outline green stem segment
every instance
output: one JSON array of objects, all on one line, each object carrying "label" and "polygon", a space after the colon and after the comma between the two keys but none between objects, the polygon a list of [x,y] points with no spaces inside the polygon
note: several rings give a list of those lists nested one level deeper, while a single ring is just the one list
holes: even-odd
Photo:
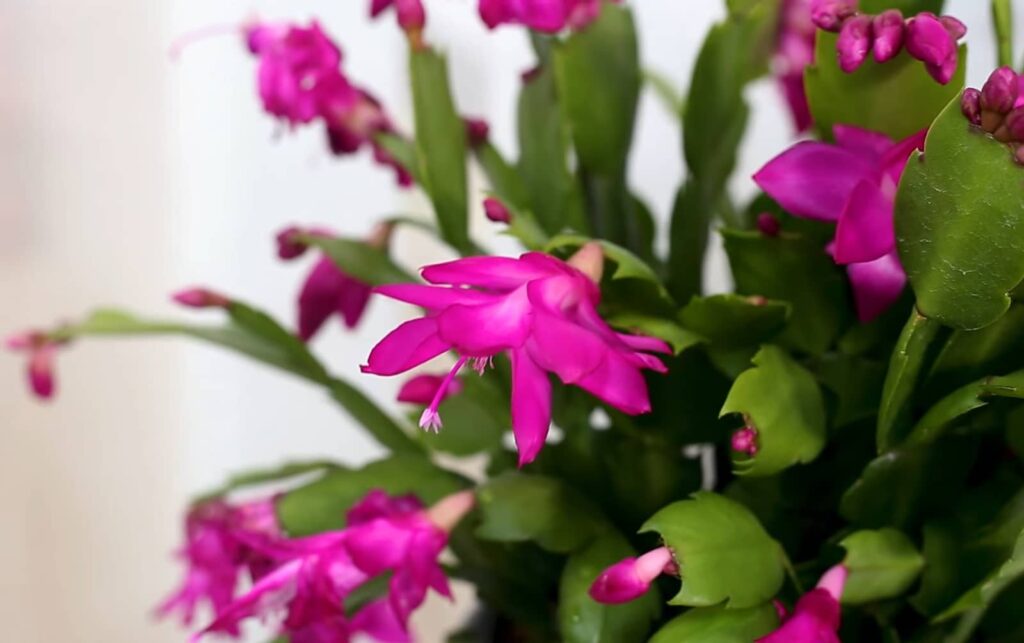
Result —
[{"label": "green stem segment", "polygon": [[888,450],[895,446],[903,436],[899,434],[907,429],[912,398],[929,355],[929,349],[942,326],[937,322],[921,315],[915,308],[911,315],[898,340],[891,358],[884,385],[876,436],[877,448],[880,453]]},{"label": "green stem segment", "polygon": [[1012,5],[1011,0],[991,0],[991,14],[996,36],[998,62],[1000,66],[1012,66],[1013,54],[1012,23]]}]

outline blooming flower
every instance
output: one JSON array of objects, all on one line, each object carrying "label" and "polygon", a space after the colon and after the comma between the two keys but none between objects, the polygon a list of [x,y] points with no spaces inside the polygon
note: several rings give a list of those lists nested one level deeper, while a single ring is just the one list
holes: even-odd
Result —
[{"label": "blooming flower", "polygon": [[396,399],[401,402],[425,406],[430,405],[436,396],[440,395],[442,402],[446,399],[461,392],[463,385],[461,380],[456,378],[446,384],[447,377],[442,375],[421,374],[408,379],[401,387]]},{"label": "blooming flower", "polygon": [[[309,341],[332,315],[337,313],[347,328],[354,328],[360,321],[368,303],[372,290],[371,286],[345,273],[326,255],[321,255],[308,275],[299,294],[297,306],[298,314],[298,336],[304,341]],[[277,234],[278,256],[285,260],[295,259],[303,254],[308,247],[298,239],[302,231],[294,225]],[[383,250],[387,246],[393,226],[381,223],[374,231],[366,244]],[[322,230],[314,230],[308,234],[332,237],[332,233]]]},{"label": "blooming flower", "polygon": [[[659,339],[615,333],[601,318],[595,309],[601,297],[597,287],[603,263],[603,252],[597,243],[587,243],[567,263],[542,253],[526,253],[517,259],[500,257],[472,257],[423,268],[422,276],[433,285],[402,284],[379,287],[377,291],[391,298],[425,307],[427,316],[403,323],[374,347],[363,370],[368,373],[393,376],[452,349],[460,356],[448,377],[452,377],[470,360],[481,371],[495,355],[508,354],[512,364],[512,422],[521,466],[532,461],[544,443],[551,419],[551,386],[547,373],[555,373],[565,384],[574,384],[630,415],[649,412],[650,404],[642,369],[665,372],[662,362],[644,351],[671,353],[669,347]],[[421,427],[438,427],[437,396],[421,417]]]},{"label": "blooming flower", "polygon": [[[191,625],[198,606],[207,602],[215,614],[220,613],[233,601],[243,568],[248,569],[252,578],[257,578],[266,573],[268,562],[259,552],[261,544],[281,537],[272,501],[268,499],[241,505],[232,505],[220,500],[203,503],[193,508],[186,517],[186,543],[178,554],[187,566],[187,573],[179,589],[158,607],[158,614],[164,617],[179,611],[184,625]],[[237,635],[237,628],[227,632]]]},{"label": "blooming flower", "polygon": [[776,43],[776,62],[775,75],[789,107],[797,131],[802,132],[810,127],[812,120],[804,85],[804,69],[814,61],[815,25],[811,22],[810,7],[810,0],[783,0],[780,9],[779,30]]},{"label": "blooming flower", "polygon": [[835,240],[828,249],[837,263],[846,265],[860,319],[866,322],[876,317],[898,299],[907,280],[896,255],[893,210],[898,181],[912,151],[923,147],[924,131],[895,143],[882,134],[849,126],[835,126],[834,131],[836,143],[800,142],[773,159],[753,176],[757,184],[784,208],[795,216],[837,223]]},{"label": "blooming flower", "polygon": [[480,0],[478,9],[481,17],[487,26],[492,29],[503,24],[520,24],[534,30],[551,33],[556,33],[566,28],[581,29],[593,22],[600,14],[602,0]]},{"label": "blooming flower", "polygon": [[607,604],[616,604],[631,601],[645,594],[654,580],[663,573],[677,574],[678,568],[668,547],[659,547],[637,558],[629,557],[605,569],[595,580],[589,590],[590,596],[596,601]]},{"label": "blooming flower", "polygon": [[55,394],[57,386],[56,382],[55,365],[57,350],[62,342],[51,339],[46,333],[35,331],[30,331],[10,336],[6,341],[7,348],[12,351],[23,352],[28,354],[27,373],[27,378],[30,388],[37,398],[44,400],[51,399]]},{"label": "blooming flower", "polygon": [[783,625],[768,635],[758,639],[756,643],[841,643],[837,633],[840,623],[840,607],[839,603],[849,571],[842,565],[837,565],[826,572],[819,581],[816,588],[805,594],[798,601],[793,613],[783,620]]},{"label": "blooming flower", "polygon": [[[450,596],[447,580],[438,562],[438,556],[446,545],[449,531],[472,507],[475,501],[472,492],[461,492],[445,498],[426,511],[415,497],[391,497],[381,491],[372,491],[349,511],[347,529],[291,540],[283,540],[267,544],[266,553],[278,560],[278,566],[258,579],[250,590],[222,608],[213,622],[193,637],[193,642],[210,633],[233,634],[247,618],[268,616],[283,608],[285,616],[280,629],[294,641],[344,643],[353,633],[362,632],[383,641],[408,641],[408,617],[424,600],[428,591],[432,589],[445,596]],[[368,581],[387,573],[391,573],[386,596],[372,601],[359,609],[350,617],[346,616],[344,602],[351,592]]]}]

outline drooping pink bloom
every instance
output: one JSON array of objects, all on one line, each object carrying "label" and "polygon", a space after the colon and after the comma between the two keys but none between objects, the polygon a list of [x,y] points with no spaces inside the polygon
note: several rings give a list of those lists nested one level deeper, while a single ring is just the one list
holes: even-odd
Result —
[{"label": "drooping pink bloom", "polygon": [[[191,625],[197,611],[205,602],[217,616],[232,602],[244,571],[248,570],[250,578],[256,579],[268,572],[272,564],[260,552],[265,546],[282,537],[271,499],[233,506],[219,499],[203,503],[191,509],[186,518],[185,528],[186,542],[178,554],[187,566],[186,576],[179,589],[162,603],[157,609],[159,615],[164,617],[177,612],[185,625]],[[237,634],[237,630],[229,630],[229,634]]]},{"label": "drooping pink bloom", "polygon": [[62,342],[54,340],[47,334],[39,331],[30,331],[7,337],[6,346],[9,350],[26,353],[28,357],[26,374],[30,389],[39,400],[49,400],[55,395],[57,387],[56,372],[55,364],[57,351]]},{"label": "drooping pink bloom", "polygon": [[814,59],[815,27],[811,20],[810,0],[783,0],[780,9],[779,28],[776,45],[776,54],[775,75],[789,107],[796,130],[801,133],[810,127],[812,120],[804,86],[804,70]]},{"label": "drooping pink bloom", "polygon": [[427,406],[431,404],[436,396],[440,395],[441,402],[448,398],[458,394],[463,390],[463,384],[460,378],[456,378],[446,384],[447,377],[443,375],[421,374],[408,379],[401,387],[397,396],[398,402]]},{"label": "drooping pink bloom", "polygon": [[[408,623],[411,613],[424,601],[429,589],[450,597],[447,580],[437,558],[446,545],[449,531],[472,507],[475,501],[472,492],[461,492],[447,497],[426,511],[415,497],[391,497],[380,491],[372,491],[348,513],[348,525],[344,530],[291,540],[279,541],[267,547],[267,552],[278,561],[278,566],[257,580],[249,591],[235,599],[219,611],[213,622],[193,637],[194,642],[211,633],[230,634],[238,630],[240,623],[249,618],[266,618],[284,611],[281,631],[295,641],[343,643],[359,631],[382,641],[409,642]],[[391,573],[386,596],[372,601],[347,618],[344,603],[350,593],[368,581],[387,573]]]},{"label": "drooping pink bloom", "polygon": [[600,16],[601,0],[479,0],[479,14],[487,26],[492,29],[503,24],[516,24],[525,26],[533,30],[550,33],[556,33],[566,28],[583,29]]},{"label": "drooping pink bloom", "polygon": [[[308,275],[300,291],[297,304],[298,318],[298,335],[304,342],[312,339],[330,317],[337,314],[348,329],[354,328],[360,321],[366,309],[372,290],[371,286],[343,272],[329,256],[322,254]],[[302,256],[307,247],[301,240],[302,229],[292,226],[277,234],[278,256],[286,261]],[[387,223],[377,226],[366,243],[372,247],[382,249],[387,247],[393,226]],[[328,237],[334,236],[328,230],[309,230],[307,234]]]},{"label": "drooping pink bloom", "polygon": [[849,126],[835,126],[835,144],[801,141],[770,161],[753,176],[757,184],[791,214],[800,217],[837,223],[835,239],[828,249],[837,263],[847,266],[859,318],[865,322],[875,318],[898,299],[907,281],[896,254],[893,209],[898,181],[913,150],[923,148],[925,130],[895,143],[882,134]]},{"label": "drooping pink bloom", "polygon": [[[521,466],[532,461],[544,444],[551,418],[551,387],[548,373],[555,373],[562,382],[578,386],[629,415],[649,412],[650,404],[642,370],[666,371],[660,360],[645,351],[671,353],[669,346],[659,339],[615,333],[596,312],[601,295],[598,286],[604,257],[600,245],[588,242],[566,263],[543,253],[528,252],[517,259],[501,257],[472,257],[423,268],[422,276],[433,285],[389,285],[376,289],[388,297],[424,307],[428,315],[402,324],[373,348],[363,372],[395,376],[452,349],[460,356],[451,373],[456,373],[471,359],[480,370],[494,355],[507,354],[512,362],[512,422]],[[421,419],[421,426],[437,426],[437,404],[431,403]]]},{"label": "drooping pink bloom", "polygon": [[840,625],[841,608],[839,603],[849,571],[842,565],[837,565],[826,572],[819,581],[816,588],[805,594],[799,599],[792,614],[783,619],[782,625],[770,634],[758,639],[756,643],[841,643],[837,633]]},{"label": "drooping pink bloom", "polygon": [[589,594],[595,601],[606,604],[617,604],[632,601],[646,593],[655,579],[663,573],[677,573],[678,568],[669,549],[665,547],[660,547],[638,557],[629,557],[605,569],[595,580],[589,590]]}]

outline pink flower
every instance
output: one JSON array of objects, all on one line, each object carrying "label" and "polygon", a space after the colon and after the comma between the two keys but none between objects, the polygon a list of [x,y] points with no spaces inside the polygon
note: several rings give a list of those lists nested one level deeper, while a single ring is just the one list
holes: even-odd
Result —
[{"label": "pink flower", "polygon": [[757,639],[757,643],[841,643],[837,633],[839,628],[841,611],[839,601],[841,597],[848,573],[847,569],[842,565],[837,565],[826,572],[819,581],[816,588],[805,594],[798,600],[793,614],[783,619],[783,624],[776,630],[764,637]]},{"label": "pink flower", "polygon": [[377,18],[390,7],[394,7],[400,27],[407,32],[422,30],[426,20],[425,11],[421,0],[371,0],[370,14],[372,18]]},{"label": "pink flower", "polygon": [[436,396],[440,394],[442,401],[461,392],[463,385],[459,378],[446,383],[448,377],[439,375],[422,374],[408,379],[402,386],[397,396],[399,402],[426,406],[431,404]]},{"label": "pink flower", "polygon": [[[451,349],[460,355],[449,377],[453,377],[470,359],[480,371],[495,355],[508,354],[512,364],[512,420],[521,466],[534,460],[544,443],[551,419],[551,386],[547,373],[554,373],[566,384],[575,384],[625,413],[636,414],[649,412],[650,404],[642,370],[666,371],[661,361],[643,351],[670,353],[668,345],[658,339],[615,333],[599,316],[596,309],[600,299],[598,287],[603,261],[601,247],[589,242],[567,263],[541,253],[527,253],[516,259],[500,257],[472,257],[423,268],[423,277],[433,285],[389,285],[376,289],[386,296],[426,308],[427,316],[403,323],[373,348],[363,372],[384,375],[403,373]],[[424,412],[421,426],[438,427],[438,396]]]},{"label": "pink flower", "polygon": [[[427,511],[414,497],[391,497],[381,491],[372,491],[349,512],[347,529],[293,540],[283,540],[267,545],[266,552],[278,561],[278,566],[258,579],[250,590],[221,609],[213,622],[193,637],[193,642],[210,633],[233,634],[244,620],[255,617],[264,618],[283,610],[282,632],[295,641],[343,643],[359,631],[383,641],[409,641],[408,617],[424,600],[429,589],[450,597],[447,580],[437,559],[446,545],[449,531],[472,507],[475,501],[472,492],[461,492],[445,498]],[[387,596],[369,603],[349,618],[346,614],[344,602],[350,593],[370,579],[391,573]]]},{"label": "pink flower", "polygon": [[814,61],[815,25],[811,22],[810,9],[810,0],[783,0],[780,10],[779,28],[776,47],[776,62],[775,75],[790,109],[797,132],[803,132],[810,127],[812,120],[804,86],[804,69]]},{"label": "pink flower", "polygon": [[201,287],[192,287],[172,293],[172,300],[185,307],[201,309],[208,308],[226,308],[230,306],[232,302],[228,297],[209,289]]},{"label": "pink flower", "polygon": [[860,319],[866,322],[878,316],[899,298],[907,279],[896,255],[893,210],[898,181],[913,149],[923,149],[924,131],[895,143],[881,134],[848,126],[835,126],[834,131],[836,143],[808,142],[798,143],[770,161],[753,176],[757,184],[784,208],[795,216],[837,223],[835,240],[828,249],[837,263],[846,265]]},{"label": "pink flower", "polygon": [[247,568],[251,577],[255,579],[268,572],[270,563],[259,553],[264,545],[281,537],[272,501],[268,499],[243,505],[231,505],[220,500],[200,504],[191,510],[186,519],[186,543],[178,555],[187,564],[187,572],[181,587],[158,607],[158,615],[165,616],[180,611],[184,625],[191,625],[198,606],[207,602],[215,615],[220,613],[233,601],[242,571]]},{"label": "pink flower", "polygon": [[646,593],[654,580],[663,573],[677,573],[678,568],[669,549],[665,547],[659,547],[637,558],[627,558],[605,569],[594,582],[589,591],[590,596],[596,601],[607,604],[617,604],[632,601]]},{"label": "pink flower", "polygon": [[[348,329],[354,328],[362,318],[372,291],[371,286],[345,273],[326,255],[321,255],[308,275],[299,294],[297,305],[298,315],[298,336],[304,341],[311,340],[333,314],[337,314]],[[304,253],[306,246],[298,238],[302,231],[293,225],[277,235],[279,257],[286,260],[295,259]],[[392,228],[391,224],[381,224],[375,230],[366,244],[381,249],[386,248]],[[323,230],[314,230],[307,233],[330,238],[333,234]]]},{"label": "pink flower", "polygon": [[27,378],[30,388],[36,397],[42,400],[51,399],[55,394],[57,386],[56,380],[55,365],[57,350],[62,342],[51,339],[46,333],[35,331],[31,331],[10,336],[6,342],[7,348],[12,351],[28,353]]},{"label": "pink flower", "polygon": [[579,29],[585,28],[600,15],[601,0],[479,0],[479,14],[488,27],[493,29],[502,24],[520,24],[537,31],[556,33],[566,28]]}]

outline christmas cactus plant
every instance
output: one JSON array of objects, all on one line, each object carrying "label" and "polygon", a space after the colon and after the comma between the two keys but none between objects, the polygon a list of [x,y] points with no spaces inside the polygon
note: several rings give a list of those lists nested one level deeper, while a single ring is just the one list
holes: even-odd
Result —
[{"label": "christmas cactus plant", "polygon": [[[214,322],[153,319],[118,310],[98,310],[80,321],[12,336],[8,346],[27,355],[30,388],[42,399],[55,395],[55,359],[70,345],[90,338],[179,335],[210,343],[310,382],[390,452],[366,466],[318,460],[242,474],[194,501],[184,519],[184,581],[158,611],[183,618],[195,641],[242,635],[252,621],[269,623],[281,642],[415,641],[409,619],[431,593],[449,597],[449,581],[470,582],[480,597],[476,615],[450,641],[605,643],[765,643],[1023,641],[1024,632],[1024,299],[1024,78],[1012,68],[1009,0],[991,2],[1000,68],[966,88],[967,29],[934,0],[726,0],[726,16],[705,37],[684,99],[642,69],[630,3],[601,0],[478,0],[479,16],[489,28],[527,31],[536,61],[521,77],[516,158],[490,141],[486,122],[460,113],[446,58],[429,43],[421,0],[372,0],[370,15],[395,22],[407,36],[413,123],[398,123],[362,82],[345,74],[342,50],[325,25],[249,22],[236,35],[254,59],[257,95],[264,110],[290,128],[322,128],[326,154],[369,154],[405,188],[421,190],[432,204],[432,220],[396,218],[371,223],[363,239],[334,235],[329,224],[283,225],[275,243],[282,261],[317,255],[299,293],[294,327],[222,292],[194,287],[173,296],[184,307],[209,310]],[[671,215],[656,217],[630,188],[626,171],[642,91],[657,91],[679,117],[686,170]],[[316,355],[316,334],[333,317],[354,328],[370,300],[409,308],[409,319],[368,347],[362,376],[404,378],[395,408],[381,409],[352,382],[333,375]],[[745,87],[773,75],[792,114],[793,142],[752,175],[759,196],[740,203],[727,190],[750,113]],[[389,255],[390,238],[410,225],[429,231],[451,249],[447,262],[411,267]],[[703,260],[710,235],[723,239],[735,293],[705,295]],[[519,256],[496,256],[469,233],[471,212],[523,245]],[[476,164],[489,182],[481,194],[467,188],[467,165]],[[248,487],[275,490],[255,499]]]}]

